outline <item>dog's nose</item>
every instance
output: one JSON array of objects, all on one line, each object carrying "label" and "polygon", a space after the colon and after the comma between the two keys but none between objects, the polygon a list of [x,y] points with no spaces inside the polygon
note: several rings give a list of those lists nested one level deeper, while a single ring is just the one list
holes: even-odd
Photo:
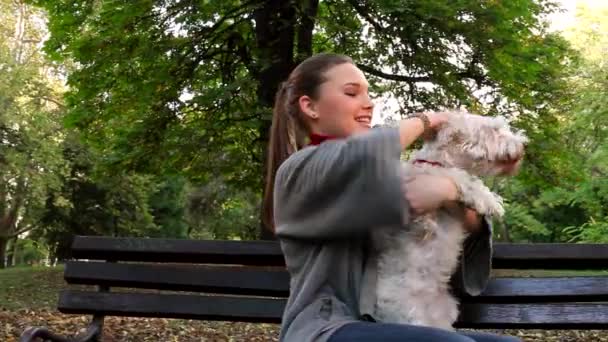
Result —
[{"label": "dog's nose", "polygon": [[503,163],[508,164],[517,162],[522,159],[523,156],[520,154],[512,154],[504,156],[504,158],[500,158],[498,161],[499,163]]},{"label": "dog's nose", "polygon": [[516,143],[508,147],[506,153],[504,160],[505,161],[507,162],[512,161],[516,161],[520,160],[523,156],[524,152],[524,145],[520,143]]}]

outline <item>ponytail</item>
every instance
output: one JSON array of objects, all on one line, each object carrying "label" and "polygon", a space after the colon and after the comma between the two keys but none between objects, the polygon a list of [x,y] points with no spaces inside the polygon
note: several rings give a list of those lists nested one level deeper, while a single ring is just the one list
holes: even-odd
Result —
[{"label": "ponytail", "polygon": [[267,157],[266,174],[262,213],[262,219],[265,226],[269,229],[274,232],[274,212],[273,208],[274,192],[274,184],[278,168],[289,156],[304,146],[306,134],[304,125],[297,109],[294,110],[294,105],[297,105],[297,99],[294,99],[291,89],[287,82],[283,82],[280,86],[276,94],[269,142],[267,152]]},{"label": "ponytail", "polygon": [[273,112],[273,116],[267,153],[266,175],[262,211],[262,222],[271,232],[275,232],[273,203],[274,199],[274,185],[277,171],[279,167],[287,158],[305,145],[309,130],[308,124],[300,110],[298,101],[301,96],[306,95],[314,99],[318,97],[319,87],[325,80],[324,73],[334,66],[346,63],[353,63],[352,59],[346,56],[335,54],[321,53],[308,58],[297,66],[290,75],[287,81],[281,84],[276,94]]}]

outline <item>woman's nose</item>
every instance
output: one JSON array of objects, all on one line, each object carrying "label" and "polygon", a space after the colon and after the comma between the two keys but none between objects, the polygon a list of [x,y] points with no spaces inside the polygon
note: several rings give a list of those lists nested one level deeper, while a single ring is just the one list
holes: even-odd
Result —
[{"label": "woman's nose", "polygon": [[367,95],[364,100],[363,106],[364,108],[369,110],[373,109],[375,104],[374,103],[369,95]]}]

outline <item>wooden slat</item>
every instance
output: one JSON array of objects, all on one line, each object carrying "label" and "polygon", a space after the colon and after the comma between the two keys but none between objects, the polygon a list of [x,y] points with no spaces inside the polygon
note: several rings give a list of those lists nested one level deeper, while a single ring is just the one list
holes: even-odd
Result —
[{"label": "wooden slat", "polygon": [[463,299],[468,302],[516,303],[559,302],[608,301],[608,277],[602,276],[597,277],[558,277],[536,278],[495,278],[490,280],[487,287],[481,295],[474,297],[469,297]]},{"label": "wooden slat", "polygon": [[[284,260],[278,243],[273,241],[216,241],[142,238],[116,238],[80,236],[75,238],[72,248],[73,257],[88,259],[138,261],[177,262],[242,264],[249,265],[284,265]],[[493,268],[506,268],[529,269],[533,268],[546,269],[603,269],[608,268],[608,244],[496,244],[494,248]]]},{"label": "wooden slat", "polygon": [[458,327],[504,329],[502,328],[527,329],[606,329],[608,325],[608,303],[595,304],[591,303],[553,303],[549,304],[463,304],[460,321],[457,325]]},{"label": "wooden slat", "polygon": [[[282,299],[258,298],[241,298],[218,296],[169,295],[130,293],[106,293],[75,291],[67,290],[60,294],[59,311],[63,313],[76,314],[103,314],[111,316],[128,316],[182,318],[208,320],[279,323],[286,300]],[[468,328],[509,328],[576,329],[605,329],[608,324],[608,304],[572,303],[550,304],[463,304],[461,317],[457,326]]]},{"label": "wooden slat", "polygon": [[[185,265],[148,264],[125,264],[98,262],[83,262],[73,261],[67,263],[64,275],[65,280],[72,284],[104,285],[111,287],[127,287],[153,289],[262,296],[286,297],[289,293],[289,274],[283,270],[269,270],[251,267],[216,267]],[[468,302],[518,303],[590,301],[608,301],[608,277],[552,277],[550,278],[499,278],[491,279],[486,289],[480,296],[463,298]]]},{"label": "wooden slat", "polygon": [[279,323],[286,301],[285,299],[260,298],[244,298],[220,296],[209,296],[135,293],[106,293],[65,290],[60,293],[58,308],[61,313],[74,314],[101,314],[112,316],[156,317],[189,319]]},{"label": "wooden slat", "polygon": [[73,284],[103,285],[113,287],[123,287],[216,293],[285,297],[289,294],[289,274],[284,270],[269,270],[256,267],[228,266],[216,266],[212,267],[196,265],[140,264],[127,264],[100,262],[87,262],[71,261],[66,264],[64,277],[67,282]]},{"label": "wooden slat", "polygon": [[79,259],[108,260],[119,261],[145,261],[158,262],[207,263],[279,266],[284,266],[284,259],[279,244],[273,241],[222,241],[143,238],[115,238],[91,236],[76,236],[72,244],[72,257]]},{"label": "wooden slat", "polygon": [[[255,265],[284,266],[284,260],[279,244],[275,241],[217,241],[143,238],[118,238],[83,236],[77,236],[73,242],[72,251],[74,258],[125,261],[145,261],[168,262],[201,263],[215,263]],[[498,243],[494,247],[493,267],[497,269],[608,269],[608,244],[510,244]]]},{"label": "wooden slat", "polygon": [[511,268],[516,269],[608,269],[608,244],[548,244],[534,243],[532,244],[496,244],[494,249],[493,262],[493,268],[507,269]]}]

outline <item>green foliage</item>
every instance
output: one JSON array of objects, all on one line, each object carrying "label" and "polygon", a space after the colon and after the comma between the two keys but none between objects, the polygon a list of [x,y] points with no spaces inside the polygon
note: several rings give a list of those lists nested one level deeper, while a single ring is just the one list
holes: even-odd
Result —
[{"label": "green foliage", "polygon": [[[10,76],[0,80],[0,130],[3,140],[0,163],[6,187],[21,174],[35,180],[30,191],[28,222],[42,222],[34,235],[45,239],[59,257],[73,234],[90,234],[234,239],[256,237],[264,155],[270,111],[267,93],[272,93],[280,75],[264,75],[263,71],[278,65],[291,67],[312,52],[332,51],[351,55],[369,77],[375,97],[394,96],[400,112],[462,106],[483,114],[508,116],[531,137],[523,170],[515,179],[497,182],[495,189],[506,197],[507,214],[497,237],[517,241],[603,241],[605,234],[608,161],[608,71],[605,57],[607,12],[579,8],[580,24],[562,36],[548,31],[543,18],[556,7],[548,0],[476,1],[381,0],[375,1],[333,0],[318,2],[318,11],[307,13],[313,1],[280,3],[294,12],[280,12],[281,37],[268,36],[276,22],[257,20],[269,2],[253,1],[100,0],[96,1],[30,0],[47,11],[49,36],[43,51],[69,77],[64,108],[57,87],[38,75],[43,62],[19,64],[14,57],[15,48],[0,41],[0,71],[11,70]],[[9,15],[2,29],[10,35],[15,22]],[[280,39],[280,48],[267,43],[267,39]],[[307,34],[312,35],[311,50],[307,51]],[[58,124],[62,119],[70,130],[62,130]],[[311,27],[303,25],[309,18],[315,21]],[[28,123],[18,127],[13,124],[23,119]]]},{"label": "green foliage", "polygon": [[48,251],[46,245],[38,242],[37,240],[27,239],[19,239],[17,242],[15,261],[15,266],[40,264],[48,255]]},{"label": "green foliage", "polygon": [[191,229],[190,236],[198,238],[225,239],[243,239],[247,240],[256,239],[258,235],[259,221],[258,216],[260,211],[258,195],[252,191],[235,189],[220,179],[216,179],[203,186],[191,188],[188,197],[186,215]]},{"label": "green foliage", "polygon": [[156,190],[151,193],[148,198],[150,213],[153,217],[154,224],[158,229],[157,233],[150,236],[155,237],[188,238],[188,226],[185,215],[187,182],[183,177],[174,176],[155,180],[156,186]]},{"label": "green foliage", "polygon": [[[533,130],[533,138],[544,149],[527,151],[527,159],[532,160],[532,165],[527,165],[523,174],[515,184],[516,191],[512,191],[509,195],[511,202],[518,202],[519,208],[509,214],[507,219],[516,231],[522,231],[515,239],[540,240],[524,230],[531,216],[552,233],[539,241],[558,242],[605,242],[607,215],[606,209],[608,189],[606,179],[608,163],[607,143],[608,133],[608,75],[607,60],[604,53],[608,43],[608,7],[593,9],[582,6],[577,9],[578,23],[564,34],[580,52],[580,58],[567,67],[569,92],[563,94],[553,103],[552,110],[558,120],[552,123],[549,131],[546,125]],[[528,174],[537,170],[545,179],[535,183]],[[537,168],[540,162],[545,166]]]},{"label": "green foliage", "polygon": [[51,248],[53,257],[65,258],[73,235],[135,236],[183,238],[187,236],[187,227],[184,221],[184,180],[178,177],[161,178],[140,174],[117,174],[109,175],[96,168],[98,157],[91,149],[84,145],[72,134],[63,143],[63,153],[71,162],[71,169],[69,175],[63,179],[63,188],[47,197],[45,215],[42,221],[42,227],[34,235],[45,240]]},{"label": "green foliage", "polygon": [[[258,123],[246,121],[255,111],[253,82],[238,61],[222,52],[223,44],[241,44],[233,39],[233,31],[251,35],[251,25],[228,19],[223,23],[216,20],[218,15],[229,15],[238,2],[211,2],[190,4],[183,2],[144,1],[104,1],[98,2],[36,1],[48,10],[51,36],[45,46],[49,55],[61,62],[72,60],[78,65],[70,74],[69,84],[73,87],[66,98],[69,108],[68,125],[79,128],[86,135],[87,141],[100,150],[106,165],[123,170],[137,170],[146,173],[176,169],[189,175],[191,179],[205,181],[212,171],[225,174],[226,160],[238,160],[243,163],[255,164],[249,147],[257,137],[253,133]],[[257,175],[260,168],[253,170],[246,168],[232,177],[245,180],[244,184],[251,183],[253,173]],[[192,97],[187,101],[179,99],[186,94]],[[253,148],[259,156],[259,146]],[[239,19],[239,10],[233,17]]]},{"label": "green foliage", "polygon": [[62,139],[60,117],[61,102],[60,97],[61,87],[53,66],[45,61],[37,46],[45,32],[40,20],[43,16],[40,10],[26,6],[20,2],[1,0],[0,5],[0,269],[4,266],[5,248],[9,239],[38,227],[38,222],[44,211],[46,195],[61,188],[60,178],[67,170],[67,165],[61,154],[60,143]]},{"label": "green foliage", "polygon": [[[76,62],[77,67],[69,73],[68,122],[84,132],[88,141],[100,150],[106,164],[113,168],[151,173],[176,172],[197,183],[207,182],[218,174],[227,182],[259,192],[261,188],[262,152],[266,141],[260,129],[267,126],[269,112],[258,95],[265,84],[254,76],[270,63],[281,62],[265,60],[256,27],[270,24],[262,22],[254,23],[254,15],[262,2],[220,1],[198,2],[156,1],[118,1],[77,2],[65,0],[35,0],[49,12],[50,37],[44,49],[58,62]],[[553,9],[548,1],[517,0],[508,2],[450,1],[333,1],[319,2],[319,10],[314,14],[313,51],[334,51],[351,55],[372,78],[377,90],[385,89],[396,96],[404,112],[416,109],[465,104],[486,112],[509,112],[539,109],[559,87],[559,68],[567,49],[563,39],[547,33],[539,17]],[[480,102],[473,93],[483,91],[488,97]],[[378,65],[385,65],[393,74],[374,69]]]},{"label": "green foliage", "polygon": [[543,223],[539,221],[529,212],[528,208],[520,204],[510,204],[505,207],[506,213],[504,225],[505,223],[507,225],[510,233],[510,239],[513,241],[537,241],[546,239],[551,233],[547,227]]},{"label": "green foliage", "polygon": [[602,243],[608,243],[608,222],[604,217],[604,220],[599,222],[592,218],[590,218],[590,221],[585,223],[582,225],[577,227],[575,226],[566,227],[563,232],[571,236],[570,242],[579,242]]}]

